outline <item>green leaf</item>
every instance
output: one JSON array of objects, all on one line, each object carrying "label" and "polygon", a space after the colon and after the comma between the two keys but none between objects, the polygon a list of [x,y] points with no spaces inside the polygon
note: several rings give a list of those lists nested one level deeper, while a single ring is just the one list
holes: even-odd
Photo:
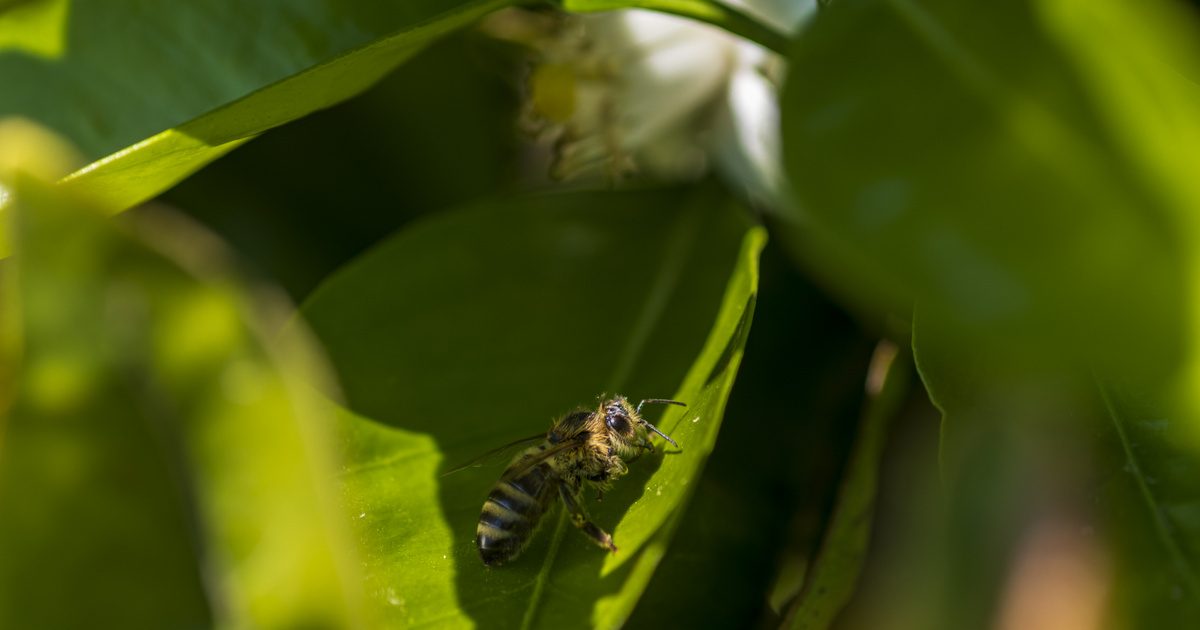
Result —
[{"label": "green leaf", "polygon": [[[516,167],[518,138],[511,127],[519,106],[509,77],[521,71],[525,56],[514,48],[475,31],[465,31],[440,39],[359,97],[274,130],[207,167],[166,193],[163,199],[214,229],[234,248],[300,300],[335,269],[414,218],[479,199],[511,185]],[[412,90],[413,85],[436,85],[438,89]]]},{"label": "green leaf", "polygon": [[321,376],[310,344],[300,337],[274,338],[284,314],[276,294],[246,285],[228,266],[218,242],[160,213],[146,213],[120,226],[51,185],[24,176],[6,179],[16,254],[3,265],[4,312],[3,415],[0,438],[0,627],[341,627],[361,622],[363,610],[348,531],[336,516],[329,425],[310,388]]},{"label": "green leaf", "polygon": [[223,0],[189,3],[137,3],[127,0],[118,4],[76,3],[69,15],[73,35],[61,57],[50,62],[18,51],[0,51],[0,74],[7,88],[0,95],[0,116],[21,115],[60,131],[91,159],[110,153],[65,178],[64,185],[86,193],[111,212],[119,212],[147,200],[260,133],[359,94],[432,41],[506,5],[512,0],[462,0],[451,6],[440,0],[380,4],[368,2],[332,4],[324,1],[251,3]]},{"label": "green leaf", "polygon": [[876,350],[867,379],[868,394],[855,443],[839,488],[832,514],[819,548],[806,573],[803,587],[788,614],[785,625],[790,628],[830,628],[854,594],[870,542],[880,465],[891,422],[909,394],[912,365],[907,351],[899,351],[891,342],[883,342]]},{"label": "green leaf", "polygon": [[1200,189],[1183,165],[1200,163],[1195,88],[1166,63],[1178,61],[1185,72],[1196,65],[1163,42],[1179,42],[1188,16],[1173,18],[1163,5],[1067,0],[992,3],[982,7],[945,0],[848,0],[832,3],[794,43],[783,105],[786,168],[801,204],[834,241],[870,259],[879,286],[900,287],[968,343],[994,343],[998,348],[1037,347],[1091,363],[1103,372],[1152,384],[1179,366],[1188,288],[1190,210],[1200,205]]},{"label": "green leaf", "polygon": [[[777,627],[790,602],[800,590],[806,560],[819,543],[822,524],[834,499],[860,413],[864,376],[873,342],[807,278],[802,278],[778,248],[764,250],[754,326],[718,442],[662,562],[626,626],[633,628],[680,627]],[[721,598],[697,598],[696,593],[721,592]]]},{"label": "green leaf", "polygon": [[[112,0],[101,3],[66,0],[31,0],[0,8],[0,74],[7,88],[0,95],[0,116],[21,116],[44,124],[80,147],[90,161],[180,125],[302,72],[311,76],[304,82],[287,81],[271,88],[276,98],[258,97],[252,105],[242,105],[206,123],[194,122],[189,128],[216,142],[229,135],[243,136],[269,127],[265,123],[286,113],[293,118],[336,101],[344,88],[330,87],[329,77],[338,74],[340,83],[359,84],[381,74],[432,37],[463,24],[501,3],[475,0],[411,0],[401,3],[313,0],[265,0],[249,3],[232,0],[192,0],[170,3]],[[33,40],[33,24],[54,23],[37,45],[4,45],[8,39]],[[31,54],[30,47],[57,52],[40,55]]]},{"label": "green leaf", "polygon": [[[359,540],[374,623],[393,625],[462,624],[502,627],[618,626],[628,616],[660,560],[714,442],[751,321],[764,231],[750,227],[729,200],[709,185],[693,189],[615,193],[574,193],[526,197],[443,214],[402,232],[332,277],[304,306],[303,313],[325,345],[340,375],[350,409],[341,422],[345,443],[344,499]],[[683,447],[637,461],[600,504],[586,501],[594,521],[612,533],[620,552],[609,556],[573,530],[561,509],[550,512],[522,558],[497,570],[483,567],[472,540],[483,500],[504,467],[473,468],[441,479],[438,472],[509,441],[547,430],[551,420],[579,405],[592,406],[601,392],[625,394],[632,399],[673,396],[690,406],[651,412],[651,419]]]},{"label": "green leaf", "polygon": [[1117,562],[1114,610],[1133,625],[1163,627],[1187,622],[1200,616],[1200,495],[1196,453],[1190,442],[1190,426],[1174,417],[1165,418],[1138,396],[1108,384],[1096,383],[1104,414],[1096,414],[1110,423],[1106,436],[1103,462],[1113,479],[1097,492],[1116,541]]}]

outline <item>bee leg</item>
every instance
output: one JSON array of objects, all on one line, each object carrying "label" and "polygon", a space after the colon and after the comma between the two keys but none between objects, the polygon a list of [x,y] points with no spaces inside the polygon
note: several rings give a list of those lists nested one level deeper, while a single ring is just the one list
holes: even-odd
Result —
[{"label": "bee leg", "polygon": [[578,500],[575,493],[565,483],[559,486],[560,495],[565,506],[571,515],[572,523],[599,546],[615,554],[617,548],[613,543],[612,537],[598,526],[591,522],[583,507]]},{"label": "bee leg", "polygon": [[588,477],[587,480],[593,483],[596,489],[596,501],[601,501],[604,495],[605,489],[605,482],[609,479],[609,474],[606,472],[602,472]]},{"label": "bee leg", "polygon": [[613,463],[617,464],[617,470],[611,475],[614,477],[619,477],[627,474],[629,470],[627,466],[622,460],[617,460]]}]

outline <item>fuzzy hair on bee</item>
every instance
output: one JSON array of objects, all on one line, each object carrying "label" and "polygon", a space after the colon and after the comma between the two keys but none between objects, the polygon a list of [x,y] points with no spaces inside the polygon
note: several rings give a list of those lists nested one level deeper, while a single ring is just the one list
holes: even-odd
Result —
[{"label": "fuzzy hair on bee", "polygon": [[648,404],[687,405],[677,401],[662,399],[644,399],[635,408],[625,397],[619,395],[604,399],[596,409],[574,411],[555,421],[548,432],[530,439],[541,442],[525,449],[513,459],[485,500],[477,525],[475,541],[483,563],[489,566],[499,566],[517,558],[532,538],[542,518],[557,499],[561,500],[575,527],[601,548],[613,553],[617,551],[611,535],[591,521],[582,503],[583,490],[589,486],[602,494],[614,481],[628,472],[628,463],[655,449],[649,435],[656,434],[677,448],[679,444],[640,416],[642,406]]}]

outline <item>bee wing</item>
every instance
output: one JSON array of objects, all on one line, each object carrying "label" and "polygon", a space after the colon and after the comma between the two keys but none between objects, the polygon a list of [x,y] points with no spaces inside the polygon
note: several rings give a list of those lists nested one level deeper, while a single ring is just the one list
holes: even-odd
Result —
[{"label": "bee wing", "polygon": [[442,473],[441,477],[445,477],[454,473],[459,472],[468,468],[477,467],[494,460],[498,459],[503,455],[510,452],[518,447],[526,446],[546,438],[545,432],[522,438],[492,449],[462,464]]},{"label": "bee wing", "polygon": [[502,478],[507,479],[513,479],[521,476],[538,465],[564,451],[582,446],[586,441],[586,437],[567,440],[554,445],[527,458],[512,466],[506,470]]}]

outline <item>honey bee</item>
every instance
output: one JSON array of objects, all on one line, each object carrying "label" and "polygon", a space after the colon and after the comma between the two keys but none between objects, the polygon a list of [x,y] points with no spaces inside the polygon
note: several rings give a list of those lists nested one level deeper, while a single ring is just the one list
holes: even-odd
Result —
[{"label": "honey bee", "polygon": [[618,550],[611,535],[590,520],[581,499],[585,485],[594,487],[601,493],[628,471],[626,463],[655,450],[648,433],[653,432],[677,448],[675,441],[640,416],[642,405],[649,404],[687,405],[677,401],[662,399],[644,399],[635,408],[621,395],[603,401],[594,411],[579,410],[568,414],[556,421],[547,433],[513,443],[509,447],[540,439],[541,443],[528,448],[515,457],[490,492],[483,506],[477,525],[475,541],[483,563],[489,566],[499,566],[517,558],[532,537],[541,519],[551,507],[556,496],[561,500],[575,527],[600,547],[614,553]]}]

